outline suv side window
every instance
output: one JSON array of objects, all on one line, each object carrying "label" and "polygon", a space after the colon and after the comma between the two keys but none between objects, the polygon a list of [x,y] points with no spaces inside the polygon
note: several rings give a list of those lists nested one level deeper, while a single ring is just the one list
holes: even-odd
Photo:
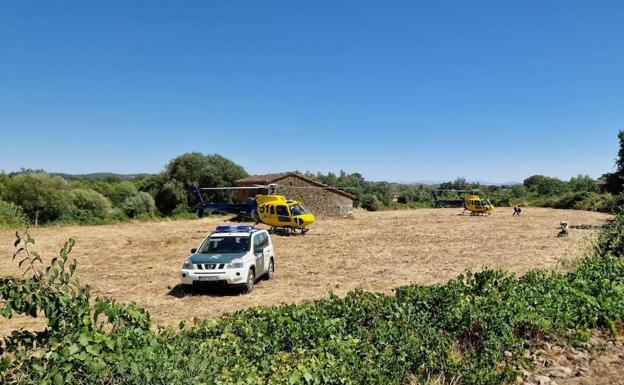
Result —
[{"label": "suv side window", "polygon": [[259,247],[261,244],[261,235],[263,234],[259,234],[255,236],[253,240],[253,250],[255,254],[255,249]]}]

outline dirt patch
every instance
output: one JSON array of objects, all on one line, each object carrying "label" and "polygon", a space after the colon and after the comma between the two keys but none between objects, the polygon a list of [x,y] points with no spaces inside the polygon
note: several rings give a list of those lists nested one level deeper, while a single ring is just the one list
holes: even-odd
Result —
[{"label": "dirt patch", "polygon": [[[341,295],[358,287],[390,294],[393,288],[411,283],[427,285],[445,282],[468,268],[477,269],[487,266],[522,273],[533,268],[565,268],[567,262],[573,260],[582,254],[594,230],[570,230],[570,236],[564,239],[556,237],[561,220],[573,225],[599,226],[609,219],[609,215],[584,211],[526,208],[520,217],[514,217],[510,208],[500,208],[490,217],[463,216],[460,209],[428,209],[378,212],[372,213],[357,211],[354,219],[328,219],[317,221],[306,236],[288,237],[273,236],[276,253],[276,274],[273,280],[260,282],[251,294],[243,295],[236,292],[219,290],[195,292],[190,295],[177,286],[179,270],[184,259],[217,224],[226,223],[223,219],[207,218],[195,220],[120,224],[105,226],[72,226],[34,229],[30,232],[36,240],[38,250],[47,257],[55,256],[67,237],[75,237],[77,242],[73,255],[78,261],[77,273],[81,280],[91,285],[96,295],[113,297],[122,302],[134,301],[149,310],[155,323],[161,325],[174,324],[184,319],[216,317],[224,313],[259,305],[278,305],[284,303],[298,303],[326,297],[329,289]],[[0,275],[18,275],[11,260],[14,232],[0,230]],[[18,324],[24,327],[36,327],[37,320],[0,320],[0,335],[4,335]]]},{"label": "dirt patch", "polygon": [[544,344],[543,349],[537,350],[530,355],[534,366],[530,371],[524,370],[524,375],[517,382],[525,385],[624,385],[624,342],[619,339],[613,339],[606,335],[595,334],[588,342],[581,347],[558,346],[548,343]]}]

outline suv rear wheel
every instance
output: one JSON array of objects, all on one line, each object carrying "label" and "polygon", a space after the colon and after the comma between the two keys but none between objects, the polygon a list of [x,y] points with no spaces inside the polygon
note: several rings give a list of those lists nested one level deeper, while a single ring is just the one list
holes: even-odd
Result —
[{"label": "suv rear wheel", "polygon": [[244,290],[247,294],[248,293],[252,292],[254,286],[255,280],[255,274],[253,270],[251,269],[249,269],[246,283],[244,285]]}]

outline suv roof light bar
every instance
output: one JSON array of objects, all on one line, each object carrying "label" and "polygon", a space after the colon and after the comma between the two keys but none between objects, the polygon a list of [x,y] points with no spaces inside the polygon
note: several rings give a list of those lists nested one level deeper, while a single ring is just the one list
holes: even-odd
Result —
[{"label": "suv roof light bar", "polygon": [[227,226],[223,225],[225,226],[217,226],[216,228],[216,232],[250,232],[254,230],[254,226],[244,225],[246,226]]}]

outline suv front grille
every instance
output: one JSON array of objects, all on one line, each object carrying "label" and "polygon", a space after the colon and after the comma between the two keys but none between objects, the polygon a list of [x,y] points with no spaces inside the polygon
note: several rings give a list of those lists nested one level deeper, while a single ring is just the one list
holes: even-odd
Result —
[{"label": "suv front grille", "polygon": [[219,270],[224,269],[225,265],[226,264],[220,263],[222,264],[211,264],[208,263],[204,264],[196,264],[194,265],[196,269],[201,270]]}]

